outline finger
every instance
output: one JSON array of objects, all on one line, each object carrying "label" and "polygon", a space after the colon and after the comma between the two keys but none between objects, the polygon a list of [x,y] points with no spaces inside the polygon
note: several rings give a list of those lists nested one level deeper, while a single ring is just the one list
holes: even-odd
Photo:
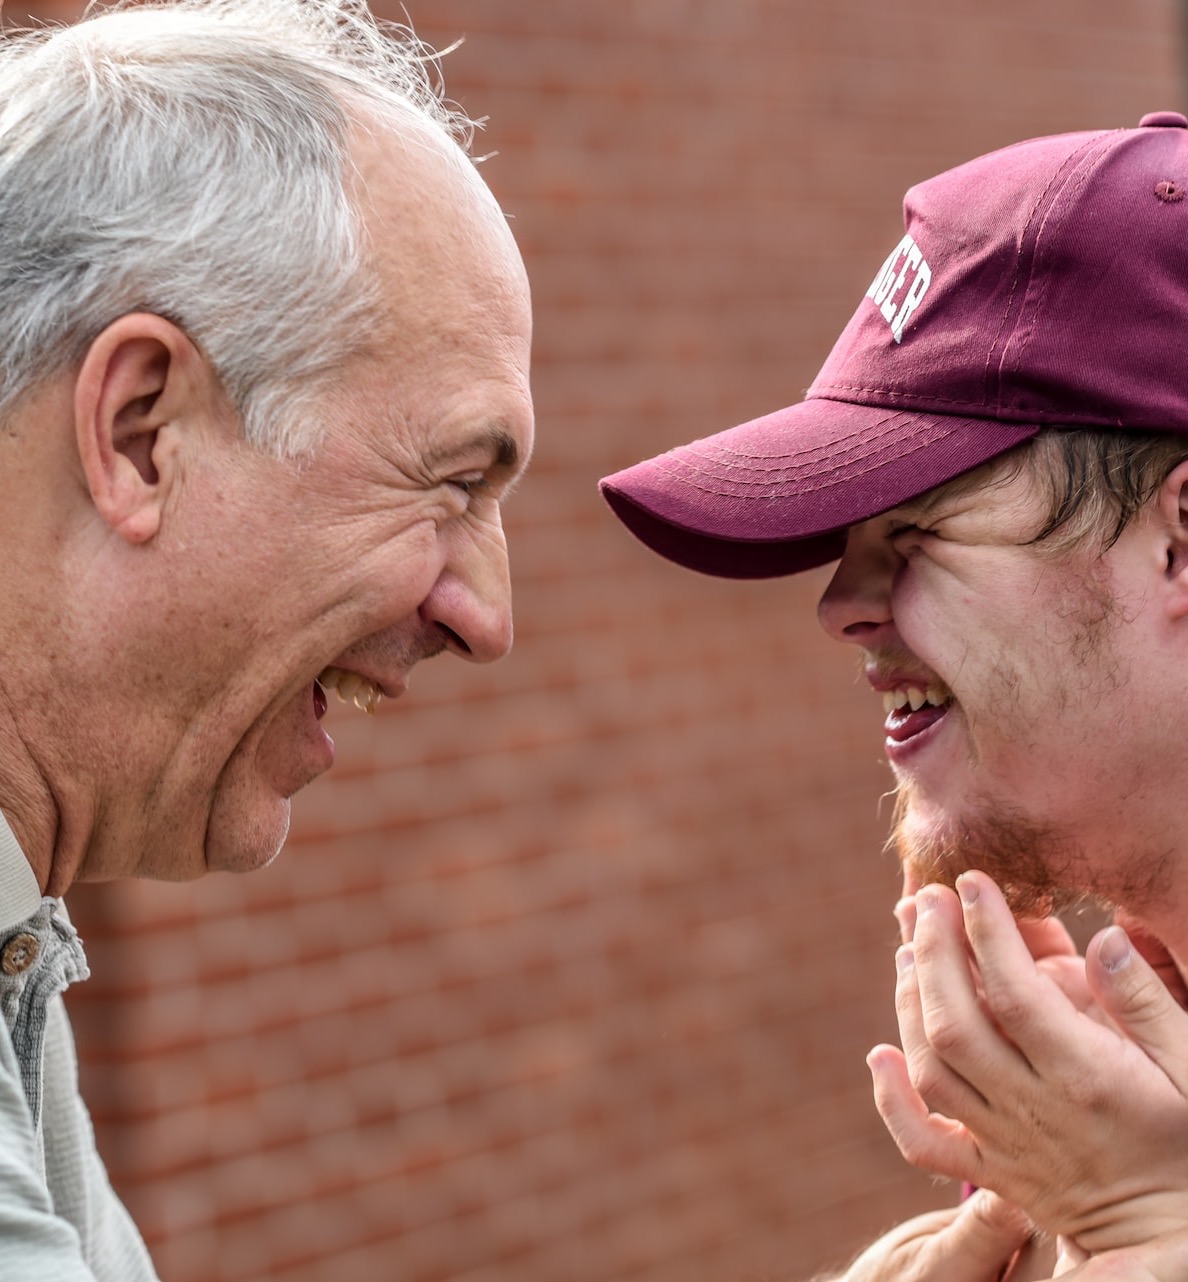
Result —
[{"label": "finger", "polygon": [[1039,960],[1044,958],[1058,956],[1077,956],[1077,948],[1064,924],[1057,917],[1049,917],[1041,919],[1026,918],[1016,921],[1017,928],[1033,959]]},{"label": "finger", "polygon": [[1115,914],[1115,922],[1126,930],[1136,951],[1148,962],[1180,1005],[1188,1009],[1188,984],[1166,946],[1147,931],[1143,925],[1119,908]]},{"label": "finger", "polygon": [[[931,1016],[926,1010],[919,981],[914,944],[901,946],[896,955],[897,972],[895,1002],[901,1044],[912,1086],[931,1110],[972,1123],[983,1116],[986,1101],[949,1061],[957,1037],[965,1034],[965,1027],[957,1028],[957,1015],[939,1010],[943,1003],[933,994]],[[967,1008],[966,1019],[972,1018],[982,1023],[981,1036],[990,1036],[987,1021],[978,1009],[963,949],[958,963],[966,973],[967,992],[954,999],[945,999],[950,1006],[960,1004]],[[959,981],[947,979],[947,987],[959,987]],[[943,969],[947,963],[943,956],[937,964]]]},{"label": "finger", "polygon": [[1090,943],[1086,956],[1088,982],[1101,1007],[1121,1031],[1153,1060],[1183,1095],[1188,1093],[1188,1066],[1184,1062],[1183,1048],[1188,1037],[1188,1017],[1164,985],[1161,979],[1137,950],[1122,927],[1113,925],[1098,933]]},{"label": "finger", "polygon": [[911,1165],[936,1175],[977,1183],[982,1179],[983,1167],[978,1146],[964,1125],[930,1111],[911,1083],[904,1055],[897,1047],[881,1044],[872,1049],[866,1061],[871,1073],[876,1107],[888,1131],[906,1161]]},{"label": "finger", "polygon": [[895,905],[894,913],[900,929],[901,942],[906,944],[912,942],[916,921],[916,908],[914,896],[903,896]]},{"label": "finger", "polygon": [[957,886],[961,901],[965,928],[981,980],[985,1003],[998,1026],[1030,1066],[1041,1072],[1054,1062],[1066,1069],[1081,1062],[1088,1052],[1083,1032],[1078,1036],[1079,1012],[1062,990],[1037,965],[998,886],[984,873],[972,872],[958,877]]},{"label": "finger", "polygon": [[1082,1015],[1101,1023],[1105,1019],[1087,982],[1084,959],[1078,955],[1041,956],[1036,963],[1037,969],[1061,991],[1072,1007]]},{"label": "finger", "polygon": [[1002,973],[1005,982],[1014,983],[1021,977],[1027,982],[1033,982],[1035,974],[1034,956],[1028,944],[1028,937],[1044,944],[1049,942],[1043,929],[1045,923],[1029,922],[1025,938],[1022,924],[1016,921],[1000,889],[990,877],[980,871],[961,874],[956,883],[961,907],[963,923],[973,955],[985,982]]},{"label": "finger", "polygon": [[[916,974],[913,978],[918,990],[920,1032],[912,1028],[906,993],[897,987],[897,1008],[901,1015],[902,1044],[917,1088],[931,1108],[963,1121],[977,1129],[987,1099],[1009,1093],[1009,1084],[1030,1071],[1024,1059],[1003,1035],[986,1010],[978,991],[957,896],[942,886],[926,886],[917,895],[917,922],[912,947]],[[963,1095],[944,1089],[952,1086],[952,1076],[966,1088]],[[936,1070],[937,1062],[947,1067],[950,1079]]]}]

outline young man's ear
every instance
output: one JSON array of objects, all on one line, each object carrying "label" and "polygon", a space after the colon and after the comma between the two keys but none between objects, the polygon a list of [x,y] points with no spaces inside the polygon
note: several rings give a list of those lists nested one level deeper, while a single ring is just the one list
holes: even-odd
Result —
[{"label": "young man's ear", "polygon": [[1157,501],[1161,522],[1161,529],[1166,539],[1166,577],[1173,590],[1171,605],[1175,617],[1188,617],[1188,459],[1175,467],[1164,480],[1158,493]]},{"label": "young man's ear", "polygon": [[119,318],[100,333],[87,349],[75,383],[74,405],[76,441],[84,478],[96,510],[111,529],[130,543],[145,543],[157,535],[165,502],[177,478],[178,425],[210,401],[203,383],[211,377],[207,364],[185,332],[163,317],[148,313],[132,313]]}]

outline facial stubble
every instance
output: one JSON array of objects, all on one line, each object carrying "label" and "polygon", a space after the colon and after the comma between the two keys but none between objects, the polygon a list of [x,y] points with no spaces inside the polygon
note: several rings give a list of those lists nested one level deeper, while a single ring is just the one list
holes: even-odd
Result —
[{"label": "facial stubble", "polygon": [[[918,884],[939,883],[952,887],[960,873],[977,869],[995,879],[1016,916],[1043,917],[1090,899],[1103,900],[1100,871],[1076,837],[1054,825],[1039,823],[1002,798],[968,796],[961,813],[929,820],[910,780],[900,780],[889,843],[907,872]],[[1060,642],[1072,661],[1067,671],[1092,671],[1097,683],[1117,694],[1123,682],[1113,647],[1119,613],[1098,559],[1087,566],[1071,556],[1052,568],[1067,577],[1064,607],[1056,616],[1067,630]],[[1019,676],[996,667],[994,697],[990,703],[1003,716],[1019,715]],[[1143,852],[1134,851],[1123,862],[1131,871],[1127,880],[1134,885],[1134,872],[1152,867]],[[1066,707],[1071,692],[1066,690],[1054,704]],[[970,765],[976,773],[978,761],[971,744]]]},{"label": "facial stubble", "polygon": [[1090,895],[1088,888],[1073,889],[1075,883],[1084,879],[1084,855],[1074,844],[1009,808],[995,807],[994,811],[963,815],[941,826],[914,823],[914,800],[910,784],[897,791],[892,831],[888,843],[913,881],[920,885],[937,883],[953,887],[961,873],[979,869],[997,882],[1013,912],[1018,916],[1043,917],[1081,901]]}]

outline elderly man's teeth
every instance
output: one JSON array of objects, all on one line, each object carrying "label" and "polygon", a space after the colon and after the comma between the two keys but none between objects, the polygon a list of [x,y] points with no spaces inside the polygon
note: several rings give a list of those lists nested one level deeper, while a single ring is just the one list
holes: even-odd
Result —
[{"label": "elderly man's teeth", "polygon": [[317,680],[326,691],[333,689],[341,702],[353,702],[355,706],[369,715],[373,714],[383,697],[383,693],[377,685],[358,674],[329,665],[319,675]]},{"label": "elderly man's teeth", "polygon": [[382,696],[376,688],[368,683],[364,687],[355,691],[352,697],[352,701],[355,706],[369,715],[373,714]]}]

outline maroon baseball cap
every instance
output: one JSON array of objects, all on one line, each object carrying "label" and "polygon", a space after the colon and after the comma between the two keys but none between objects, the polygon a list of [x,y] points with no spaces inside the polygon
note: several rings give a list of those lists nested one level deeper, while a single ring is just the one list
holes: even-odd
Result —
[{"label": "maroon baseball cap", "polygon": [[956,167],[909,190],[904,203],[906,233],[888,256],[802,402],[622,470],[600,482],[603,495],[624,524],[654,551],[692,569],[724,577],[759,578],[794,573],[840,557],[847,527],[904,503],[1017,446],[1048,427],[1188,432],[1188,119],[1174,112],[1144,116],[1139,128],[1067,134],[1022,142]]}]

